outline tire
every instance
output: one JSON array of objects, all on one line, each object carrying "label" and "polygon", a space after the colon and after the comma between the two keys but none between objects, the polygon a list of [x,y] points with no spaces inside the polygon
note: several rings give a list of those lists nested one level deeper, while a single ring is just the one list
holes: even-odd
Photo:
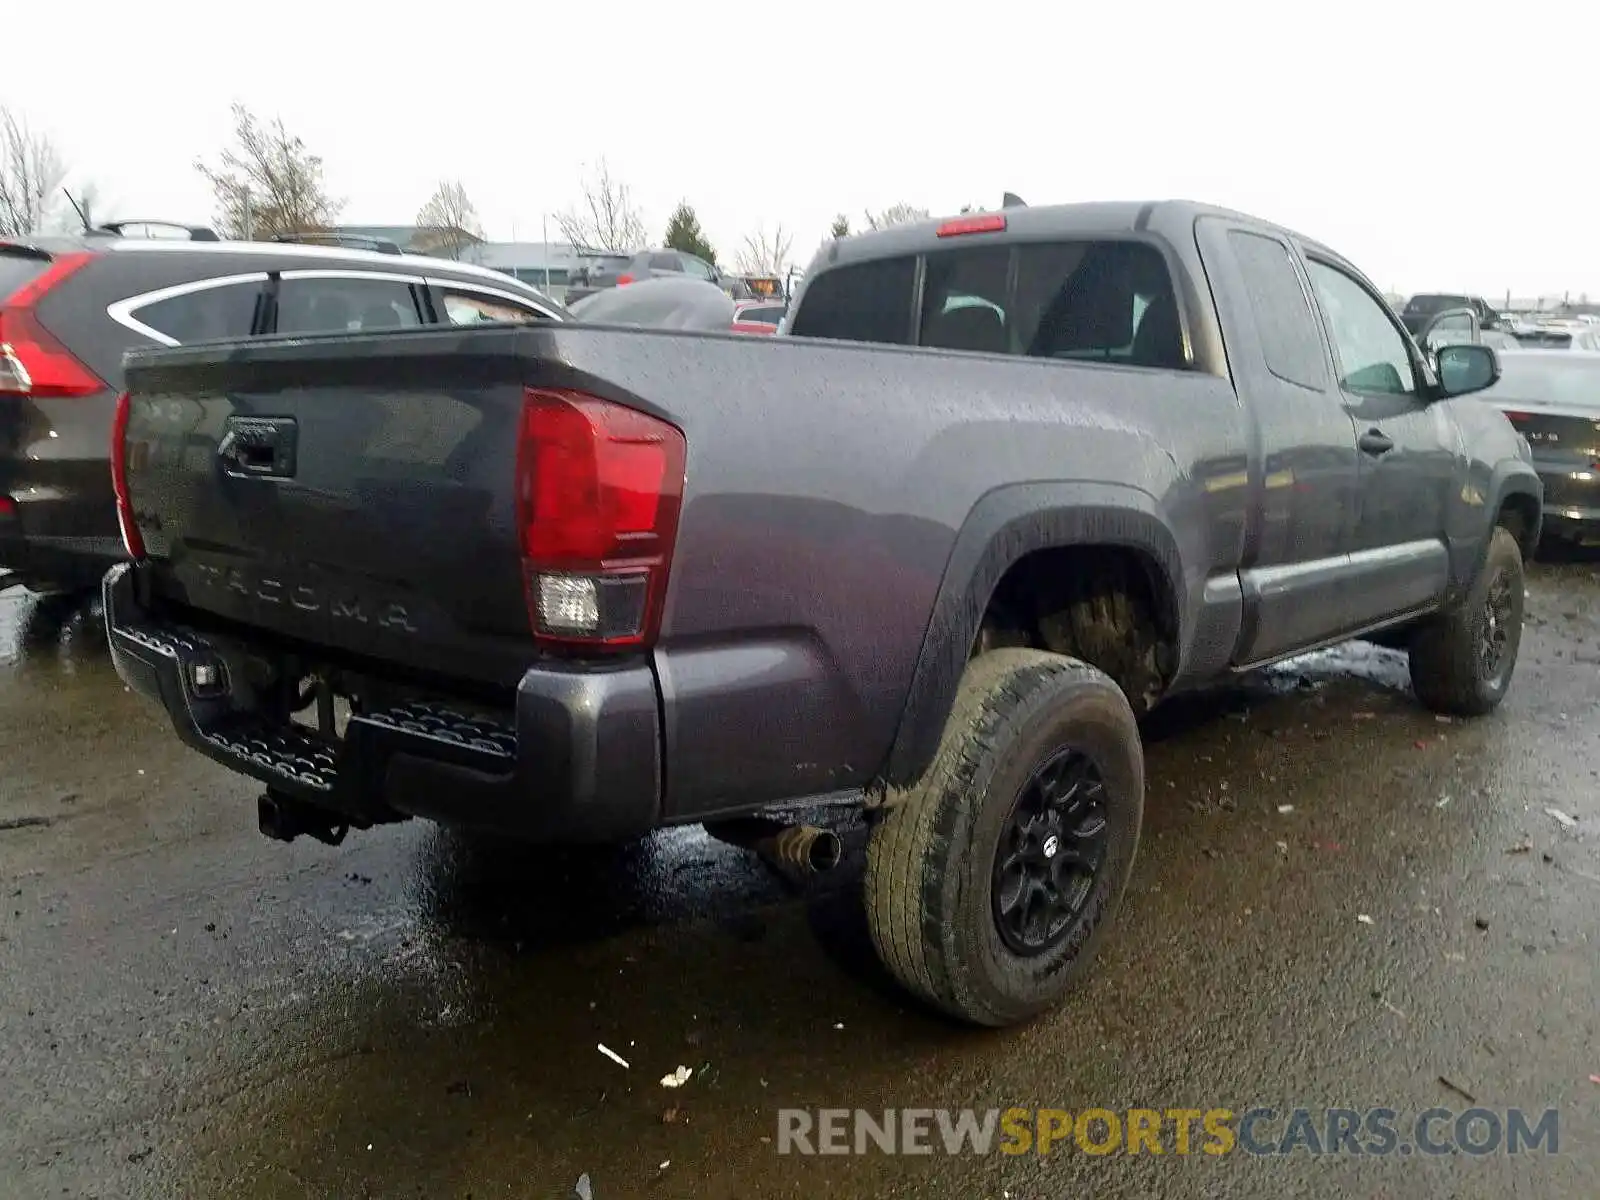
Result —
[{"label": "tire", "polygon": [[[1522,556],[1516,540],[1507,529],[1497,526],[1493,531],[1485,561],[1466,596],[1459,605],[1420,626],[1411,644],[1410,675],[1415,693],[1424,706],[1436,712],[1461,716],[1483,716],[1496,708],[1505,697],[1514,672],[1522,633],[1525,588]],[[1499,647],[1492,659],[1484,649],[1492,638]]]},{"label": "tire", "polygon": [[[1144,787],[1142,747],[1133,713],[1121,689],[1106,674],[1077,660],[1037,650],[1006,648],[970,661],[935,759],[919,785],[891,795],[869,842],[865,880],[867,918],[873,942],[886,969],[911,993],[950,1016],[982,1026],[1004,1026],[1025,1020],[1056,1004],[1087,968],[1119,903],[1135,858],[1142,818]],[[1012,817],[1039,795],[1023,789],[1041,767],[1077,772],[1085,761],[1099,774],[1098,807],[1104,831],[1092,877],[1074,879],[1080,906],[1044,947],[1018,947],[1018,928],[1004,929],[1000,893],[995,884],[999,850],[1013,847]],[[1073,857],[1048,850],[1049,839],[1034,835],[1029,843],[1046,868],[1062,869]],[[1057,846],[1074,846],[1071,832],[1063,832]]]}]

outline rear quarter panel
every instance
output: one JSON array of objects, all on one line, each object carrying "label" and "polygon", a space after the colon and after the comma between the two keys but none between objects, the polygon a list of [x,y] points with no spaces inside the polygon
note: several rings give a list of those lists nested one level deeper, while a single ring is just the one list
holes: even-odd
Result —
[{"label": "rear quarter panel", "polygon": [[1235,562],[1244,521],[1243,414],[1230,383],[1216,376],[775,338],[611,331],[570,327],[550,333],[565,368],[603,394],[607,388],[665,416],[686,431],[689,475],[656,664],[666,699],[667,814],[682,819],[747,805],[858,787],[883,769],[957,535],[984,496],[1017,484],[1109,481],[1145,498],[1176,539],[1181,610],[1195,612],[1207,576]]}]

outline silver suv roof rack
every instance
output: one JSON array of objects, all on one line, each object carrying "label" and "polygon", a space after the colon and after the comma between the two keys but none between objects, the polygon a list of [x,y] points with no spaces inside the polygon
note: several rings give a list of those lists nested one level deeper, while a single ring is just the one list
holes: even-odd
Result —
[{"label": "silver suv roof rack", "polygon": [[123,237],[130,236],[127,231],[131,227],[154,227],[181,231],[187,234],[189,241],[217,241],[221,240],[216,232],[208,227],[158,219],[124,219],[98,225],[91,232]]}]

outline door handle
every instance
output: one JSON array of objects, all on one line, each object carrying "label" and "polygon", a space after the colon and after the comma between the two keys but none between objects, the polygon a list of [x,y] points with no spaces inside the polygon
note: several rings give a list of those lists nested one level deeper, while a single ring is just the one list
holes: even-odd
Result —
[{"label": "door handle", "polygon": [[217,446],[216,454],[226,472],[233,475],[291,478],[295,473],[297,429],[293,418],[256,418],[235,416],[228,417],[224,433]]},{"label": "door handle", "polygon": [[1362,434],[1358,441],[1358,445],[1363,452],[1376,456],[1386,453],[1394,448],[1395,443],[1380,430],[1373,428]]}]

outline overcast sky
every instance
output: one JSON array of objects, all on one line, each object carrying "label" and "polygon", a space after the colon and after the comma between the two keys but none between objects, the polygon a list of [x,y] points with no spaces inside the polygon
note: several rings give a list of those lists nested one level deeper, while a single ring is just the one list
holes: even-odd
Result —
[{"label": "overcast sky", "polygon": [[602,155],[630,186],[655,239],[678,198],[690,200],[724,259],[755,228],[783,223],[803,263],[834,217],[904,201],[944,213],[1015,190],[1030,203],[1179,196],[1221,203],[1290,225],[1342,251],[1386,289],[1600,295],[1600,241],[1594,222],[1600,118],[1585,102],[1600,46],[1600,4],[1550,0],[1518,5],[1349,0],[1317,5],[1218,0],[1201,3],[838,3],[523,3],[483,0],[456,6],[282,1],[264,6],[149,0],[99,17],[91,8],[13,3],[5,17],[0,99],[57,140],[78,179],[95,178],[115,215],[209,221],[212,198],[192,164],[228,141],[231,101],[282,119],[322,157],[345,223],[408,223],[441,177],[462,180],[494,239],[539,240],[542,217],[576,201],[585,165]]}]

